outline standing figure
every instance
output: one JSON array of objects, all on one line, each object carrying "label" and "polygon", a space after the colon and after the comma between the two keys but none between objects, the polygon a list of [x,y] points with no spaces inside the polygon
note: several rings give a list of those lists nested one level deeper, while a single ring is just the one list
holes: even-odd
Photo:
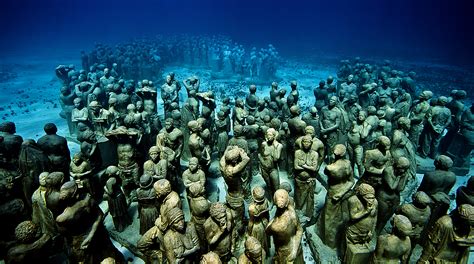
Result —
[{"label": "standing figure", "polygon": [[[189,189],[192,185],[196,184],[201,186],[205,189],[206,181],[206,177],[204,171],[199,168],[199,162],[197,158],[196,157],[192,157],[189,161],[188,169],[186,169],[183,173],[182,177],[184,185],[189,195]],[[188,203],[190,199],[188,195]]]},{"label": "standing figure", "polygon": [[375,228],[377,220],[377,211],[378,203],[375,197],[375,192],[373,187],[367,184],[363,183],[356,188],[356,194],[352,196],[348,199],[349,205],[349,214],[350,218],[347,226],[346,235],[346,250],[344,258],[346,263],[363,263],[359,261],[368,261],[369,253],[370,251],[368,247],[369,242],[375,237]]},{"label": "standing figure", "polygon": [[325,204],[320,219],[320,230],[319,234],[323,242],[328,246],[339,251],[341,248],[341,242],[344,238],[344,229],[349,219],[349,210],[348,199],[351,194],[351,190],[354,184],[353,174],[350,161],[345,158],[346,152],[346,147],[341,144],[337,144],[333,150],[335,158],[334,162],[327,165],[324,171],[328,179],[328,189]]},{"label": "standing figure", "polygon": [[168,263],[189,263],[197,260],[196,252],[200,249],[199,240],[195,229],[193,223],[186,223],[184,219],[184,214],[180,208],[174,207],[168,213],[170,227],[163,236],[163,249]]},{"label": "standing figure", "polygon": [[169,73],[166,77],[166,81],[165,82],[161,87],[161,97],[163,101],[164,105],[164,108],[165,118],[167,118],[171,117],[171,106],[172,102],[179,103],[179,89],[178,82],[173,82],[173,80],[170,74]]},{"label": "standing figure", "polygon": [[161,149],[157,146],[152,146],[149,151],[150,160],[146,161],[143,166],[143,174],[151,176],[154,180],[155,181],[161,179],[167,179],[168,173],[167,174],[168,167],[168,163],[167,159],[163,158],[161,154],[162,153]]},{"label": "standing figure", "polygon": [[456,176],[453,172],[449,171],[453,164],[453,161],[447,156],[443,155],[439,155],[434,161],[435,169],[434,171],[428,172],[423,176],[423,179],[417,191],[422,191],[429,195],[433,203],[430,205],[431,211],[430,223],[432,224],[438,219],[446,213],[450,205],[450,201],[449,194],[452,188],[456,182]]},{"label": "standing figure", "polygon": [[340,110],[336,107],[337,99],[335,96],[332,96],[329,101],[329,104],[321,109],[321,117],[320,121],[321,133],[323,140],[327,149],[333,149],[336,144],[340,143],[340,131],[341,133],[340,127],[342,123]]},{"label": "standing figure", "polygon": [[73,158],[70,164],[70,175],[76,183],[79,191],[85,192],[94,195],[96,190],[92,186],[92,169],[89,162],[83,158],[83,154],[80,152],[75,154],[74,154]]},{"label": "standing figure", "polygon": [[270,236],[272,236],[275,248],[275,254],[272,261],[279,264],[288,263],[304,263],[301,245],[301,240],[303,233],[303,229],[298,219],[295,211],[293,207],[289,205],[289,197],[288,192],[282,189],[278,189],[274,194],[274,203],[277,207],[275,216],[266,227],[266,233]]},{"label": "standing figure", "polygon": [[217,136],[216,149],[217,147],[218,157],[221,157],[224,153],[224,152],[227,147],[227,145],[229,138],[227,131],[227,119],[224,112],[220,110],[217,114],[217,119],[215,123],[215,127]]},{"label": "standing figure", "polygon": [[145,174],[140,177],[140,188],[136,192],[137,194],[138,208],[140,224],[140,234],[143,235],[147,231],[154,226],[155,221],[159,215],[157,200],[155,191],[153,188],[153,177],[147,174]]},{"label": "standing figure", "polygon": [[109,211],[112,217],[115,228],[118,232],[124,231],[128,225],[132,224],[132,219],[128,212],[128,206],[125,195],[117,182],[117,178],[112,177],[108,179],[104,188],[104,199],[107,200],[108,204]]},{"label": "standing figure", "polygon": [[378,202],[378,207],[377,226],[376,228],[377,234],[380,234],[382,230],[385,226],[387,222],[397,210],[400,204],[400,193],[405,187],[407,179],[408,170],[410,163],[408,159],[404,157],[400,157],[395,161],[393,165],[386,168],[383,173],[382,180],[380,187],[376,191],[376,198]]},{"label": "standing figure", "polygon": [[409,115],[410,121],[411,119],[410,139],[414,146],[416,151],[419,145],[420,136],[423,130],[424,124],[426,120],[426,116],[430,109],[429,98],[430,100],[433,94],[431,91],[423,91],[419,96],[419,101],[413,106],[412,110]]},{"label": "standing figure", "polygon": [[265,230],[269,222],[269,204],[265,197],[265,191],[262,187],[258,186],[252,190],[252,194],[253,202],[249,206],[248,212],[249,214],[249,221],[247,229],[247,233],[249,237],[255,238],[260,244],[262,249],[266,254],[270,254],[270,241],[268,236],[266,235]]},{"label": "standing figure", "polygon": [[429,205],[431,200],[427,194],[421,191],[419,191],[412,196],[413,200],[411,204],[404,204],[399,207],[396,214],[406,216],[412,224],[413,228],[410,234],[411,244],[412,242],[412,249],[417,244],[421,242],[420,240],[422,232],[425,228],[430,218],[431,212]]},{"label": "standing figure", "polygon": [[56,134],[57,130],[56,124],[49,123],[44,126],[45,135],[38,139],[37,144],[49,158],[50,162],[50,168],[54,168],[55,171],[59,171],[64,173],[64,175],[69,175],[70,154],[66,139],[63,137]]},{"label": "standing figure", "polygon": [[266,184],[269,191],[269,195],[271,195],[279,188],[280,180],[278,167],[278,163],[281,157],[282,146],[283,145],[276,140],[277,135],[277,131],[273,128],[269,128],[266,132],[265,140],[266,141],[262,142],[260,152],[258,156],[260,163],[260,168],[261,174]]},{"label": "standing figure", "polygon": [[312,137],[309,135],[305,135],[302,139],[300,148],[296,150],[294,155],[295,159],[294,161],[295,177],[295,198],[296,210],[299,210],[306,219],[304,220],[309,221],[313,218],[314,206],[314,192],[316,184],[316,177],[318,165],[318,153],[312,149]]},{"label": "standing figure", "polygon": [[237,263],[240,264],[262,264],[266,263],[266,255],[265,251],[259,241],[255,238],[251,236],[247,237],[247,238],[245,242],[245,249],[244,253],[240,256]]},{"label": "standing figure", "polygon": [[373,188],[377,189],[380,185],[382,180],[383,173],[386,167],[390,166],[392,162],[392,158],[390,152],[390,139],[385,136],[380,136],[378,139],[378,143],[376,148],[365,152],[365,157],[364,162],[365,172],[361,179],[360,178],[361,182],[370,184]]},{"label": "standing figure", "polygon": [[451,121],[451,111],[445,106],[448,99],[444,96],[440,96],[438,99],[438,104],[430,109],[430,110],[427,114],[427,121],[423,131],[421,134],[420,143],[420,153],[423,158],[428,156],[433,159],[438,153],[438,147],[442,138],[444,130],[450,125]]},{"label": "standing figure", "polygon": [[210,217],[206,220],[204,224],[204,228],[206,235],[206,239],[209,246],[209,249],[217,254],[223,262],[228,262],[232,256],[231,252],[232,240],[231,240],[233,225],[232,213],[228,210],[224,204],[218,202],[211,204],[210,209]]}]

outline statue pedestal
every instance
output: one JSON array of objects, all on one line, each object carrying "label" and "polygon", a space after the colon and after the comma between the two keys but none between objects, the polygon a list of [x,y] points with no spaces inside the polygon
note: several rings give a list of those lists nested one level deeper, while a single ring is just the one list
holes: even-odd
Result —
[{"label": "statue pedestal", "polygon": [[368,246],[362,245],[355,245],[349,244],[346,249],[345,258],[345,263],[355,263],[353,264],[362,263],[369,263],[370,257],[372,251]]}]

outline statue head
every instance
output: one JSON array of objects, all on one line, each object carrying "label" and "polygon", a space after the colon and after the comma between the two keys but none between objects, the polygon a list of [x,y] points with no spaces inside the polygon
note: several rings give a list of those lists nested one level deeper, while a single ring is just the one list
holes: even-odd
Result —
[{"label": "statue head", "polygon": [[405,117],[400,117],[398,120],[398,126],[404,130],[406,131],[410,130],[411,124],[411,120],[409,118]]},{"label": "statue head", "polygon": [[189,163],[188,167],[190,171],[194,173],[195,172],[199,169],[199,162],[198,158],[194,157],[191,157],[189,161]]},{"label": "statue head", "polygon": [[380,136],[378,139],[378,145],[381,149],[386,150],[390,149],[391,142],[389,138],[385,136]]},{"label": "statue head", "polygon": [[256,93],[257,89],[256,85],[252,84],[251,86],[250,84],[249,91],[252,95],[253,94]]},{"label": "statue head", "polygon": [[76,166],[80,165],[81,162],[82,164],[83,158],[82,154],[83,153],[79,152],[75,154],[74,153],[72,160],[72,161]]},{"label": "statue head", "polygon": [[189,121],[187,125],[188,125],[188,129],[192,132],[195,133],[200,131],[200,125],[198,121],[194,120],[190,121]]},{"label": "statue head", "polygon": [[222,226],[226,225],[227,221],[227,216],[226,207],[223,203],[217,202],[211,204],[209,212],[210,212],[210,216],[221,226]]},{"label": "statue head", "polygon": [[473,206],[469,204],[463,204],[457,207],[457,213],[461,219],[468,223],[471,228],[474,224],[474,206]]},{"label": "statue head", "polygon": [[281,189],[286,190],[289,195],[292,191],[292,188],[290,183],[286,181],[282,182],[281,181],[280,188]]},{"label": "statue head", "polygon": [[443,106],[445,106],[447,104],[448,100],[448,98],[444,96],[440,96],[438,99],[438,105]]},{"label": "statue head", "polygon": [[410,161],[405,157],[399,157],[399,158],[395,160],[394,168],[397,174],[400,175],[404,174],[409,168],[410,166]]},{"label": "statue head", "polygon": [[18,224],[15,229],[15,236],[18,242],[22,243],[23,244],[29,244],[33,242],[35,240],[37,232],[37,227],[33,222],[28,220],[29,221],[24,221]]},{"label": "statue head", "polygon": [[430,197],[424,192],[423,191],[419,191],[415,193],[412,198],[413,199],[413,203],[416,207],[421,208],[426,208],[432,201]]},{"label": "statue head", "polygon": [[435,164],[436,169],[441,170],[447,171],[453,166],[453,162],[451,158],[445,155],[440,155],[436,157],[434,161],[434,166]]},{"label": "statue head", "polygon": [[148,151],[150,157],[153,162],[157,162],[159,160],[161,151],[159,147],[157,146],[153,146],[149,149],[149,153]]},{"label": "statue head", "polygon": [[292,80],[290,83],[290,86],[292,90],[296,90],[297,86],[298,85],[296,80]]},{"label": "statue head", "polygon": [[258,187],[253,188],[252,193],[252,197],[255,203],[263,203],[265,200],[265,190],[260,186],[256,186]]},{"label": "statue head", "polygon": [[346,153],[346,149],[345,145],[341,144],[337,144],[334,148],[333,152],[336,158],[337,159],[342,158],[344,157]]},{"label": "statue head", "polygon": [[375,199],[375,192],[374,188],[370,185],[365,183],[361,183],[356,189],[356,194],[364,199],[364,200],[373,202]]},{"label": "statue head", "polygon": [[300,115],[301,111],[299,106],[298,105],[294,105],[290,107],[290,112],[292,116],[296,116]]},{"label": "statue head", "polygon": [[301,143],[301,148],[306,151],[310,150],[313,142],[312,141],[312,137],[310,135],[307,135],[303,136]]},{"label": "statue head", "polygon": [[154,183],[153,187],[156,193],[158,198],[161,198],[166,196],[171,193],[172,190],[171,185],[169,181],[165,179],[160,179]]},{"label": "statue head", "polygon": [[283,189],[279,189],[275,191],[273,198],[274,199],[274,203],[277,207],[279,209],[284,209],[288,207],[289,201],[289,196],[287,191]]},{"label": "statue head", "polygon": [[75,181],[70,181],[66,182],[61,186],[60,191],[59,199],[62,200],[68,200],[71,198],[76,194],[77,190],[77,185]]},{"label": "statue head", "polygon": [[413,227],[410,221],[406,216],[402,215],[395,215],[393,218],[393,227],[394,227],[393,231],[394,233],[400,235],[398,236],[403,236],[405,237],[411,235],[413,230]]},{"label": "statue head", "polygon": [[0,124],[0,132],[4,132],[7,133],[12,134],[16,133],[16,128],[15,123],[8,121],[7,121]]},{"label": "statue head", "polygon": [[337,97],[335,96],[331,96],[329,100],[329,105],[330,107],[334,107],[336,105],[337,101]]},{"label": "statue head", "polygon": [[251,236],[248,236],[245,242],[245,255],[251,260],[260,260],[262,257],[262,248],[261,244],[255,237]]},{"label": "statue head", "polygon": [[209,252],[201,256],[200,264],[220,264],[222,263],[220,259],[219,255],[212,251]]},{"label": "statue head", "polygon": [[234,128],[234,136],[238,137],[243,135],[243,133],[244,127],[241,125],[235,125]]},{"label": "statue head", "polygon": [[117,175],[118,175],[119,171],[119,168],[116,166],[108,166],[106,169],[105,174],[109,177],[113,177]]},{"label": "statue head", "polygon": [[273,142],[276,138],[278,133],[274,128],[270,128],[268,130],[267,128],[265,139],[267,140],[265,141]]},{"label": "statue head", "polygon": [[140,177],[140,181],[139,182],[140,188],[144,188],[145,189],[150,187],[153,183],[153,177],[151,175],[145,174]]},{"label": "statue head", "polygon": [[53,123],[47,123],[46,125],[45,123],[44,130],[47,135],[53,135],[57,133],[57,128],[55,124]]},{"label": "statue head", "polygon": [[185,229],[185,223],[183,211],[179,208],[177,207],[173,207],[173,208],[169,210],[167,217],[172,228],[175,230],[179,232],[183,232]]},{"label": "statue head", "polygon": [[315,128],[313,126],[309,125],[307,126],[306,126],[304,130],[305,134],[305,135],[314,136],[315,134]]}]

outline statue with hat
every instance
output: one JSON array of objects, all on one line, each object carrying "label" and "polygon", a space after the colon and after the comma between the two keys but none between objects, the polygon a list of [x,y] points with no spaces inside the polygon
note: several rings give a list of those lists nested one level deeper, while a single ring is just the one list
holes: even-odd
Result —
[{"label": "statue with hat", "polygon": [[184,217],[183,211],[177,207],[173,207],[168,213],[169,228],[164,235],[163,240],[163,247],[165,256],[169,263],[187,263],[199,260],[198,259],[196,254],[200,248],[199,239],[197,235],[196,230],[192,222],[186,223]]},{"label": "statue with hat", "polygon": [[266,254],[270,254],[270,241],[268,237],[265,232],[266,226],[268,225],[270,216],[269,213],[270,210],[268,201],[265,197],[265,190],[260,186],[256,186],[252,191],[252,196],[253,202],[249,205],[248,212],[249,216],[249,220],[247,228],[247,236],[248,234],[247,242],[251,236],[259,242],[262,252],[263,250]]},{"label": "statue with hat", "polygon": [[138,208],[140,224],[140,234],[143,235],[147,231],[154,226],[155,222],[159,215],[156,193],[153,187],[154,180],[152,175],[147,174],[143,174],[140,178],[139,187],[136,192],[137,194]]}]

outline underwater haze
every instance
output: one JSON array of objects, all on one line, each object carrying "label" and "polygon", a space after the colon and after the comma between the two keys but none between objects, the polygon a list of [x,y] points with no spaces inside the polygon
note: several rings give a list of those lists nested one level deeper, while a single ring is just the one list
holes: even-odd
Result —
[{"label": "underwater haze", "polygon": [[276,46],[283,56],[305,57],[323,54],[343,57],[359,56],[431,61],[455,65],[473,65],[474,30],[473,3],[469,0],[442,1],[412,0],[364,0],[360,1],[340,0],[332,1],[306,0],[281,1],[259,0],[137,0],[133,1],[89,0],[2,0],[0,4],[1,24],[0,60],[14,55],[61,56],[61,51],[65,54],[91,49],[96,42],[113,44],[130,38],[160,34],[223,34],[243,44],[259,46],[271,43]]}]

